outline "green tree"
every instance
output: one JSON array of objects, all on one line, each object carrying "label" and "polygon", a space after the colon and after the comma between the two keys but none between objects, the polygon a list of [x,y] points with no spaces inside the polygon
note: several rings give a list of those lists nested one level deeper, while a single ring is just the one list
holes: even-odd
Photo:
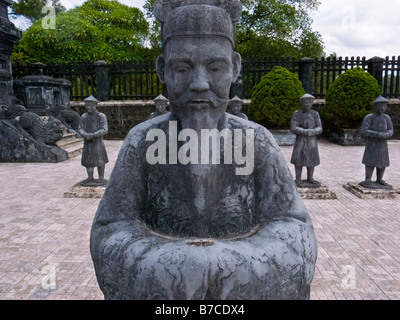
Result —
[{"label": "green tree", "polygon": [[[312,30],[312,19],[310,14],[317,9],[320,4],[318,0],[242,0],[243,10],[241,18],[237,25],[236,40],[236,49],[242,56],[245,59],[252,57],[262,57],[266,56],[277,57],[283,56],[300,58],[307,57],[318,57],[323,55],[324,46],[322,38],[320,34]],[[148,18],[152,19],[153,5],[158,0],[146,0],[144,7],[146,11]],[[158,23],[153,21],[153,25],[152,34],[154,39],[159,39],[160,35],[160,27]],[[156,41],[152,41],[152,45],[159,45]]]},{"label": "green tree", "polygon": [[318,8],[319,4],[319,0],[242,0],[243,6],[243,13],[237,27],[237,49],[245,59],[254,56],[288,56],[300,58],[307,56],[312,57],[322,56],[323,52],[323,42],[319,33],[313,31],[311,26],[312,20],[310,13]]},{"label": "green tree", "polygon": [[302,84],[298,77],[298,75],[281,66],[275,66],[272,70],[262,77],[259,83],[252,90],[251,102],[247,111],[249,119],[259,123],[269,128],[288,128],[290,125],[290,121],[293,113],[297,110],[301,108],[300,97],[305,94]]},{"label": "green tree", "polygon": [[360,127],[365,116],[374,111],[373,102],[381,93],[381,88],[376,79],[370,74],[366,72],[360,67],[348,70],[337,78],[328,89],[326,96],[326,103],[321,111],[322,118],[325,122],[326,127],[331,128],[338,128],[355,129]]},{"label": "green tree", "polygon": [[46,29],[42,27],[42,21],[38,20],[25,32],[16,46],[12,57],[14,62],[34,62],[39,61],[44,63],[57,62],[90,61],[105,60],[109,62],[142,59],[146,52],[142,45],[142,39],[148,34],[148,23],[140,9],[121,4],[115,0],[88,0],[84,4],[69,11],[59,13],[56,17],[56,29]]},{"label": "green tree", "polygon": [[63,12],[67,10],[60,2],[60,0],[18,0],[13,2],[11,6],[11,15],[18,16],[24,16],[33,22],[42,18],[43,16],[42,12],[42,8],[47,5],[47,6],[51,6],[55,9],[56,13]]}]

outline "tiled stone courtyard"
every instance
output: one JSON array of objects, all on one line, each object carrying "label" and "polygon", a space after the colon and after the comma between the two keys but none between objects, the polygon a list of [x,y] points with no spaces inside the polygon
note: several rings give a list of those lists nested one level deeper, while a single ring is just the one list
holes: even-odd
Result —
[{"label": "tiled stone courtyard", "polygon": [[[89,251],[89,234],[92,221],[100,199],[76,198],[64,198],[63,194],[72,186],[86,177],[86,169],[80,165],[80,156],[60,163],[0,163],[0,299],[63,299],[97,300],[104,298],[97,284]],[[325,141],[319,141],[321,164],[315,171],[315,177],[337,195],[337,200],[304,200],[313,220],[318,242],[318,257],[315,275],[311,291],[311,299],[359,300],[400,299],[400,200],[361,199],[343,188],[345,183],[362,181],[364,177],[364,167],[361,162],[364,147],[335,145]],[[385,180],[396,187],[400,187],[400,140],[391,140],[389,144],[391,163],[385,174]],[[106,168],[106,177],[110,175],[122,141],[105,141],[110,161]],[[281,148],[288,163],[291,155],[292,147],[285,145]],[[288,166],[293,171],[292,164]]]}]

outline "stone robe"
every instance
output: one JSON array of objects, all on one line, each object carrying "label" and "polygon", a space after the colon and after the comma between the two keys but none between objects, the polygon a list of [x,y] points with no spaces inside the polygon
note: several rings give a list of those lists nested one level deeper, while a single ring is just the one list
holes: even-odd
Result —
[{"label": "stone robe", "polygon": [[[146,159],[146,151],[153,142],[146,141],[146,136],[150,129],[161,129],[168,136],[168,122],[176,119],[169,113],[136,125],[129,133],[122,147],[95,217],[91,232],[91,253],[99,285],[107,299],[308,299],[315,266],[317,251],[315,235],[310,218],[279,148],[269,131],[255,123],[227,114],[219,121],[219,130],[255,129],[254,171],[248,176],[235,176],[236,163],[209,166],[209,173],[203,181],[198,181],[193,173],[196,165],[188,164],[150,165]],[[201,184],[205,185],[202,205],[194,191]]]}]

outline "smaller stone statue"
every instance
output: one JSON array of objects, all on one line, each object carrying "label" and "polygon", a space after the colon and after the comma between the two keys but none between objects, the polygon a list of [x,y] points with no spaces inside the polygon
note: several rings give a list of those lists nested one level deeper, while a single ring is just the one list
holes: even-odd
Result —
[{"label": "smaller stone statue", "polygon": [[247,115],[241,112],[243,105],[243,100],[241,99],[237,96],[236,96],[232,98],[229,103],[229,107],[231,111],[231,114],[242,118],[248,120],[248,119]]},{"label": "smaller stone statue", "polygon": [[[108,163],[108,157],[102,137],[108,133],[108,125],[106,116],[102,113],[97,111],[98,100],[92,96],[90,96],[84,100],[87,112],[82,115],[78,131],[84,140],[84,144],[82,154],[81,163],[87,170],[88,178],[80,183],[84,186],[98,186],[105,185],[108,181],[104,178],[105,164]],[[94,179],[94,167],[97,167],[98,171],[99,179],[97,180]]]},{"label": "smaller stone statue", "polygon": [[149,119],[151,119],[157,116],[164,114],[168,112],[166,109],[168,105],[168,99],[163,96],[164,95],[159,95],[153,100],[155,103],[156,111],[152,112],[149,117]]},{"label": "smaller stone statue", "polygon": [[[390,165],[387,141],[394,133],[393,126],[391,119],[385,112],[387,108],[388,100],[381,96],[374,101],[375,112],[371,114],[366,115],[363,121],[361,133],[367,140],[362,162],[365,166],[365,181],[361,182],[360,185],[366,188],[379,189],[389,189],[393,188],[382,179],[386,168]],[[371,180],[373,173],[375,167],[378,175],[376,182],[372,182]]]},{"label": "smaller stone statue", "polygon": [[[320,186],[320,183],[314,180],[313,176],[315,167],[319,165],[320,161],[317,140],[317,136],[322,133],[321,119],[317,111],[311,110],[315,97],[309,94],[305,94],[300,99],[302,105],[302,109],[295,111],[292,117],[290,131],[296,135],[296,139],[291,159],[291,163],[295,165],[295,182],[298,187],[316,188]],[[307,180],[302,180],[301,177],[303,167],[307,167]]]}]

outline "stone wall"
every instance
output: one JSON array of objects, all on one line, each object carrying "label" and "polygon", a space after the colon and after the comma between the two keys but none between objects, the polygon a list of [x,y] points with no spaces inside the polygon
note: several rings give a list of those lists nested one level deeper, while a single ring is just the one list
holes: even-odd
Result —
[{"label": "stone wall", "polygon": [[[109,127],[109,132],[104,139],[113,140],[119,140],[124,139],[131,128],[143,121],[147,120],[151,112],[155,111],[154,101],[130,100],[122,101],[107,101],[99,102],[98,110],[107,116]],[[391,117],[394,127],[394,134],[393,139],[400,139],[400,99],[390,99],[388,105],[387,114]],[[71,108],[81,114],[85,112],[84,102],[71,101]],[[314,103],[314,109],[320,111],[325,102],[323,99],[317,99]],[[251,100],[244,100],[243,111],[245,112]]]}]

